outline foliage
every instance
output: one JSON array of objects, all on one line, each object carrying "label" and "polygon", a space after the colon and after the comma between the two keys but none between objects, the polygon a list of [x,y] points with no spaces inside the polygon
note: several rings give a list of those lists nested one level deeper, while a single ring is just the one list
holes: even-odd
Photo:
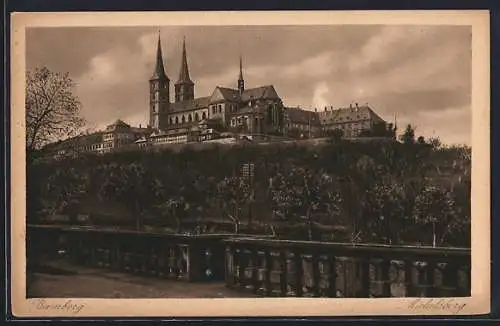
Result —
[{"label": "foliage", "polygon": [[401,136],[400,134],[400,139],[404,144],[409,145],[413,145],[415,142],[415,127],[410,124],[408,124],[403,134]]},{"label": "foliage", "polygon": [[64,137],[75,135],[83,125],[84,121],[80,115],[81,106],[78,98],[74,95],[73,90],[75,85],[68,73],[63,74],[49,71],[46,67],[27,72],[26,79],[26,96],[25,100],[26,112],[26,145],[29,156],[36,150],[37,150],[50,141]]},{"label": "foliage", "polygon": [[235,228],[234,232],[239,233],[239,225],[243,207],[250,202],[252,193],[250,185],[245,178],[234,176],[232,177],[226,177],[217,184],[217,194],[223,213],[228,217],[229,217],[234,224]]},{"label": "foliage", "polygon": [[302,167],[293,167],[285,172],[279,172],[272,182],[271,191],[273,206],[274,217],[279,220],[285,220],[294,222],[301,221],[305,221],[309,228],[309,237],[312,241],[312,217],[314,213],[320,212],[327,213],[331,219],[330,223],[335,223],[335,217],[339,215],[340,209],[341,198],[339,193],[335,186],[334,177],[323,172],[315,172]]},{"label": "foliage", "polygon": [[[44,185],[53,184],[54,189],[66,186],[76,190],[82,184],[88,196],[98,194],[106,201],[119,202],[138,220],[138,226],[142,225],[142,217],[147,215],[150,221],[176,223],[179,230],[186,227],[185,218],[198,220],[224,218],[231,219],[237,233],[246,210],[252,202],[252,214],[258,222],[276,225],[289,225],[308,232],[314,238],[313,230],[318,223],[332,226],[345,225],[351,233],[361,235],[361,241],[403,243],[419,241],[432,244],[432,225],[420,216],[451,199],[455,203],[442,229],[438,229],[440,245],[468,245],[470,236],[470,147],[434,147],[429,144],[402,144],[394,141],[364,142],[357,143],[342,140],[320,146],[306,146],[292,145],[215,147],[211,149],[150,152],[125,152],[99,156],[93,155],[40,164],[29,169],[28,190],[29,214],[41,214],[43,210],[38,197],[44,202],[57,201],[64,202],[64,198],[44,189]],[[250,160],[254,163],[256,173],[251,187],[240,175],[240,166]],[[445,196],[428,196],[423,190],[435,185]],[[56,177],[58,171],[72,171],[70,177]],[[419,239],[418,234],[426,235]]]}]

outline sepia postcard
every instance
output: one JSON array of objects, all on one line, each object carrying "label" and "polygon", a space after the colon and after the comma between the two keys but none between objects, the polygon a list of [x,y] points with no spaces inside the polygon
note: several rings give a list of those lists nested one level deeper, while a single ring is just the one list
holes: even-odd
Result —
[{"label": "sepia postcard", "polygon": [[490,310],[490,184],[489,15],[487,11],[452,11],[248,12],[13,13],[11,31],[11,201],[11,307],[14,317],[176,317],[464,315],[487,314]]}]

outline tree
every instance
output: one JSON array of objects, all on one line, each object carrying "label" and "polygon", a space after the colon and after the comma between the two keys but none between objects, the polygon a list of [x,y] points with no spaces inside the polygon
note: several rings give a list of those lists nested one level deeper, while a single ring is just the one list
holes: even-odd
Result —
[{"label": "tree", "polygon": [[51,141],[62,137],[75,135],[84,124],[84,120],[80,115],[81,105],[78,99],[73,93],[73,89],[76,85],[67,73],[63,74],[49,71],[46,67],[27,72],[26,81],[26,96],[25,100],[26,112],[26,143],[28,158],[29,160],[33,153],[47,143]]},{"label": "tree", "polygon": [[[449,193],[438,187],[431,185],[426,185],[421,191],[415,199],[413,214],[416,224],[423,226],[423,241],[428,242],[429,234],[432,235],[432,245],[436,246],[443,243],[447,236],[451,234],[460,224],[456,219],[457,217],[455,213],[455,202]],[[430,226],[433,230],[428,230]]]},{"label": "tree", "polygon": [[84,195],[87,193],[88,186],[87,181],[88,179],[74,168],[68,169],[57,169],[45,180],[44,199],[41,213],[47,216],[51,216],[58,213],[64,213],[68,215],[70,225],[71,224],[75,224],[77,217],[79,204]]},{"label": "tree", "polygon": [[238,233],[242,212],[242,208],[250,202],[252,194],[249,183],[243,177],[226,177],[217,184],[217,191],[224,214],[234,223],[234,233]]},{"label": "tree", "polygon": [[176,222],[176,231],[177,233],[181,232],[182,228],[182,222],[185,216],[185,212],[189,209],[189,204],[186,202],[184,197],[180,196],[173,196],[166,201],[160,205],[160,209],[162,209],[164,216],[168,217],[170,216],[174,218]]},{"label": "tree", "polygon": [[313,241],[313,214],[320,212],[327,213],[331,219],[332,225],[340,213],[341,196],[337,190],[336,185],[332,176],[323,172],[314,172],[301,167],[293,167],[286,173],[278,173],[272,182],[271,191],[271,195],[273,206],[274,218],[278,220],[292,222],[305,221],[308,233],[308,239]]},{"label": "tree", "polygon": [[415,144],[415,128],[410,124],[408,124],[406,128],[404,133],[400,136],[400,140],[405,144],[410,145]]},{"label": "tree", "polygon": [[380,238],[384,239],[386,243],[391,244],[399,241],[404,230],[407,218],[410,214],[406,190],[403,184],[395,182],[386,182],[384,183],[376,183],[367,193],[368,208],[367,212],[368,226],[367,230],[371,231],[372,235],[375,239]]},{"label": "tree", "polygon": [[136,222],[136,228],[139,230],[143,228],[143,221],[145,210],[153,204],[158,196],[155,192],[159,191],[160,185],[157,185],[158,180],[153,180],[146,171],[143,165],[138,163],[118,164],[113,163],[106,166],[100,176],[99,186],[98,194],[118,202],[126,206],[131,212]]}]

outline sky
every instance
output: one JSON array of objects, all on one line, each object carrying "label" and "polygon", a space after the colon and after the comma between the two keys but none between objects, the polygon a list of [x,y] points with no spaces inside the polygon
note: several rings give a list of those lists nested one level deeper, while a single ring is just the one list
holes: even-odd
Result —
[{"label": "sky", "polygon": [[[185,37],[191,78],[195,83],[195,97],[209,96],[216,86],[237,87],[240,53],[243,58],[243,69],[246,88],[272,84],[286,105],[321,110],[326,106],[345,107],[352,103],[367,104],[389,123],[396,119],[401,131],[408,122],[415,126],[417,136],[438,137],[447,144],[471,144],[471,28],[467,26],[326,25],[322,26],[172,26],[156,28],[152,27],[59,27],[29,28],[26,35],[26,62],[28,70],[45,67],[58,72],[68,72],[76,83],[75,92],[82,104],[82,114],[92,130],[100,129],[119,118],[133,125],[146,125],[148,120],[148,80],[153,73],[158,32],[161,36],[165,67],[172,84],[176,81],[179,74],[183,37]],[[173,101],[173,85],[171,86],[171,98]]]}]

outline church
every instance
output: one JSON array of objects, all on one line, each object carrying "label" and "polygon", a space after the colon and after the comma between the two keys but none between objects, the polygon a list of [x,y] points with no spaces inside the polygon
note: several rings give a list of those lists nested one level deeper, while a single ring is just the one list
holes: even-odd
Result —
[{"label": "church", "polygon": [[266,85],[254,88],[245,88],[241,55],[239,75],[235,83],[238,88],[229,88],[217,86],[210,95],[202,97],[195,97],[195,83],[191,78],[188,63],[185,38],[183,41],[181,63],[178,78],[173,87],[174,94],[172,103],[170,93],[170,79],[165,72],[160,35],[158,39],[154,72],[149,80],[150,91],[149,108],[149,127],[155,131],[150,137],[151,143],[172,143],[190,141],[189,137],[199,137],[208,131],[242,133],[254,135],[282,135],[284,130],[284,111],[283,102],[272,85]]},{"label": "church", "polygon": [[375,135],[374,131],[382,128],[382,135],[387,130],[395,130],[395,125],[388,124],[367,105],[351,105],[346,108],[325,107],[323,110],[318,108],[308,110],[292,107],[285,107],[273,85],[265,85],[253,88],[246,88],[243,71],[242,57],[239,58],[239,73],[235,78],[235,88],[216,86],[209,96],[195,97],[195,82],[191,79],[188,63],[185,38],[182,43],[181,63],[178,78],[173,86],[174,96],[171,102],[171,82],[165,71],[160,35],[159,34],[156,52],[154,71],[149,80],[149,103],[149,121],[147,127],[134,127],[119,119],[102,130],[91,134],[81,135],[47,145],[46,148],[52,157],[62,157],[89,152],[102,154],[120,150],[143,148],[152,146],[161,148],[163,145],[207,142],[226,143],[250,140],[257,142],[283,141],[293,139],[328,137],[332,132],[340,130],[345,138],[354,138],[364,135]]}]

